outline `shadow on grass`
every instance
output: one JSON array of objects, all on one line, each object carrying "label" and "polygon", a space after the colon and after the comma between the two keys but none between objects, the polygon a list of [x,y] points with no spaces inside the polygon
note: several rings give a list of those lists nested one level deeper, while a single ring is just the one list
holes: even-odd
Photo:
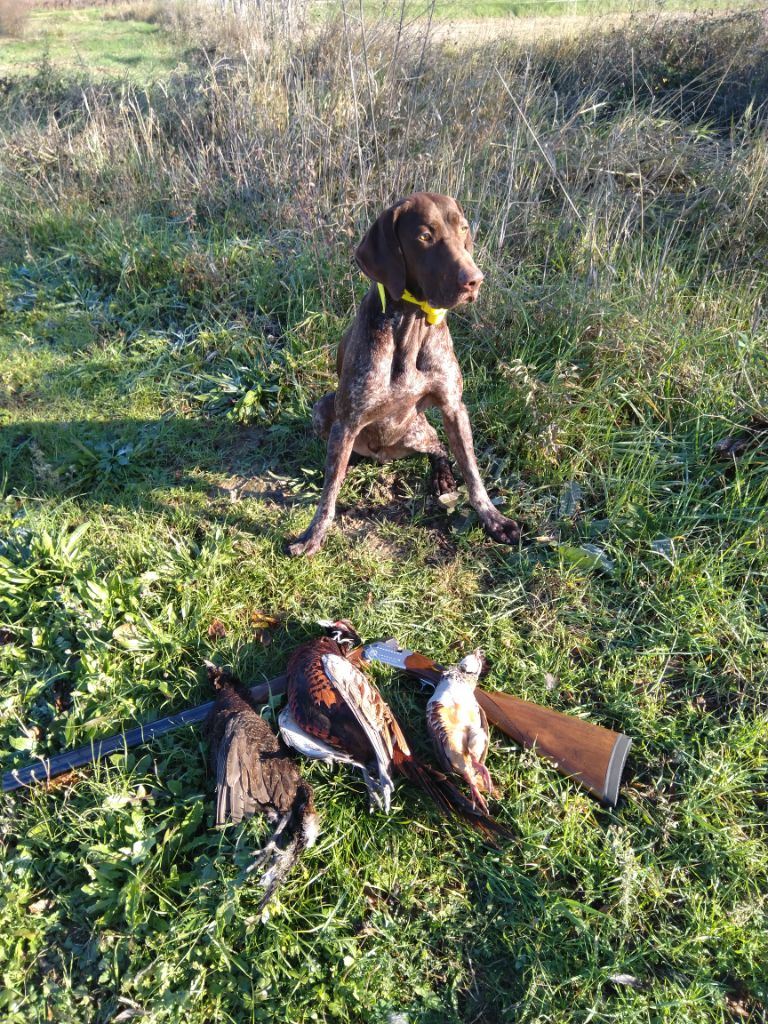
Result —
[{"label": "shadow on grass", "polygon": [[320,451],[306,421],[297,419],[266,426],[242,427],[225,422],[169,417],[154,419],[123,417],[109,420],[73,419],[61,421],[18,421],[4,428],[0,441],[0,457],[6,476],[6,489],[12,493],[43,498],[71,498],[139,509],[157,509],[164,504],[160,493],[177,488],[188,494],[217,497],[254,496],[288,507],[312,500],[302,495],[303,466],[322,465]]},{"label": "shadow on grass", "polygon": [[[282,517],[293,508],[313,509],[318,501],[324,476],[325,442],[314,437],[306,417],[283,418],[276,423],[262,426],[238,426],[222,419],[187,419],[170,416],[156,419],[122,417],[108,420],[18,421],[5,427],[0,436],[0,463],[4,470],[6,492],[19,497],[74,500],[82,504],[160,513],[183,506],[212,521],[238,525],[253,534],[271,535],[269,527],[257,524],[241,502],[250,499],[261,502],[275,515],[275,529],[282,529]],[[368,531],[383,526],[409,526],[416,520],[435,534],[436,557],[446,557],[446,544],[454,554],[444,510],[432,507],[420,460],[410,459],[396,464],[410,479],[400,486],[401,476],[384,478],[384,469],[368,459],[355,460],[339,505],[339,522],[354,544]]]}]

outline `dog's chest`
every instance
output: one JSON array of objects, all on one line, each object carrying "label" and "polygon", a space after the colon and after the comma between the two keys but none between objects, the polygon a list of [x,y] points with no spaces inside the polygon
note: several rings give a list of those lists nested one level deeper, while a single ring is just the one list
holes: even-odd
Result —
[{"label": "dog's chest", "polygon": [[413,329],[400,332],[390,329],[379,332],[374,344],[374,355],[365,379],[366,405],[370,408],[411,407],[444,388],[445,384],[455,378],[458,370],[448,330],[444,327],[438,330]]}]

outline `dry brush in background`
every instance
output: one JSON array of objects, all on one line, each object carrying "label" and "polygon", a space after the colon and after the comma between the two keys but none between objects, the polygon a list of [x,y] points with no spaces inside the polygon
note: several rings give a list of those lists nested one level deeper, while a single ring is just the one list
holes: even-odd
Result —
[{"label": "dry brush in background", "polygon": [[31,0],[0,0],[0,38],[5,37],[16,38],[22,36],[26,27],[32,7]]},{"label": "dry brush in background", "polygon": [[208,40],[192,52],[189,69],[149,88],[69,79],[42,66],[31,88],[6,82],[2,113],[4,146],[0,161],[3,201],[21,214],[43,198],[55,204],[181,212],[199,222],[234,217],[244,228],[310,245],[318,256],[317,272],[331,297],[338,285],[337,268],[325,255],[348,250],[372,212],[395,197],[421,187],[461,196],[495,267],[495,283],[530,260],[546,272],[553,250],[565,240],[575,269],[593,282],[612,273],[623,246],[640,244],[666,259],[682,248],[703,274],[718,266],[751,268],[765,262],[767,239],[761,208],[768,180],[765,116],[760,103],[768,94],[768,39],[762,14],[727,17],[703,16],[632,22],[626,29],[522,48],[512,40],[461,49],[433,44],[420,24],[406,30],[345,17],[294,37],[245,32],[237,46],[226,17],[195,24],[195,38]]}]

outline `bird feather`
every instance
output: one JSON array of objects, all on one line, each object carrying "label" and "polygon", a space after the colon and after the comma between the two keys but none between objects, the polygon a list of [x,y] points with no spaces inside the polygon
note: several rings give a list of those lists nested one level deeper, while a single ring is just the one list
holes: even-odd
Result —
[{"label": "bird feather", "polygon": [[331,763],[335,762],[349,764],[361,769],[363,765],[349,755],[325,743],[318,738],[307,733],[299,726],[294,717],[289,705],[285,705],[278,717],[278,723],[281,735],[285,743],[306,757]]},{"label": "bird feather", "polygon": [[384,714],[382,709],[387,707],[378,693],[371,685],[366,676],[345,658],[335,654],[325,654],[322,658],[323,669],[334,684],[370,742],[376,760],[379,778],[384,788],[394,788],[391,776],[393,752],[392,732],[386,726],[393,716]]}]

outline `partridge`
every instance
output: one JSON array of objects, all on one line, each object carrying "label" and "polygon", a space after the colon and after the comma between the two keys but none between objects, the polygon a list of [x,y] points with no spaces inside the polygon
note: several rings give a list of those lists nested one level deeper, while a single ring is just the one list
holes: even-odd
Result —
[{"label": "partridge", "polygon": [[438,761],[445,769],[461,775],[469,786],[474,802],[484,813],[488,813],[488,805],[481,791],[494,795],[495,789],[485,764],[489,743],[488,719],[476,700],[474,693],[483,665],[482,653],[477,650],[445,670],[427,705],[427,725]]},{"label": "partridge", "polygon": [[308,757],[351,764],[362,772],[369,794],[370,809],[379,808],[389,813],[395,774],[401,774],[425,791],[445,814],[457,815],[470,823],[488,838],[509,837],[509,833],[484,811],[476,808],[443,774],[414,758],[395,715],[351,655],[361,641],[346,619],[331,623],[321,623],[329,634],[301,645],[290,658],[287,669],[287,704],[279,717],[279,725],[284,741]]},{"label": "partridge", "polygon": [[266,891],[260,906],[265,906],[304,850],[313,845],[319,831],[311,788],[301,777],[296,767],[277,737],[251,701],[248,691],[234,675],[210,663],[206,663],[209,681],[216,690],[216,697],[207,722],[212,767],[216,777],[216,824],[236,823],[257,813],[263,814],[276,826],[267,843],[255,857],[253,867],[266,866],[260,882]]}]

